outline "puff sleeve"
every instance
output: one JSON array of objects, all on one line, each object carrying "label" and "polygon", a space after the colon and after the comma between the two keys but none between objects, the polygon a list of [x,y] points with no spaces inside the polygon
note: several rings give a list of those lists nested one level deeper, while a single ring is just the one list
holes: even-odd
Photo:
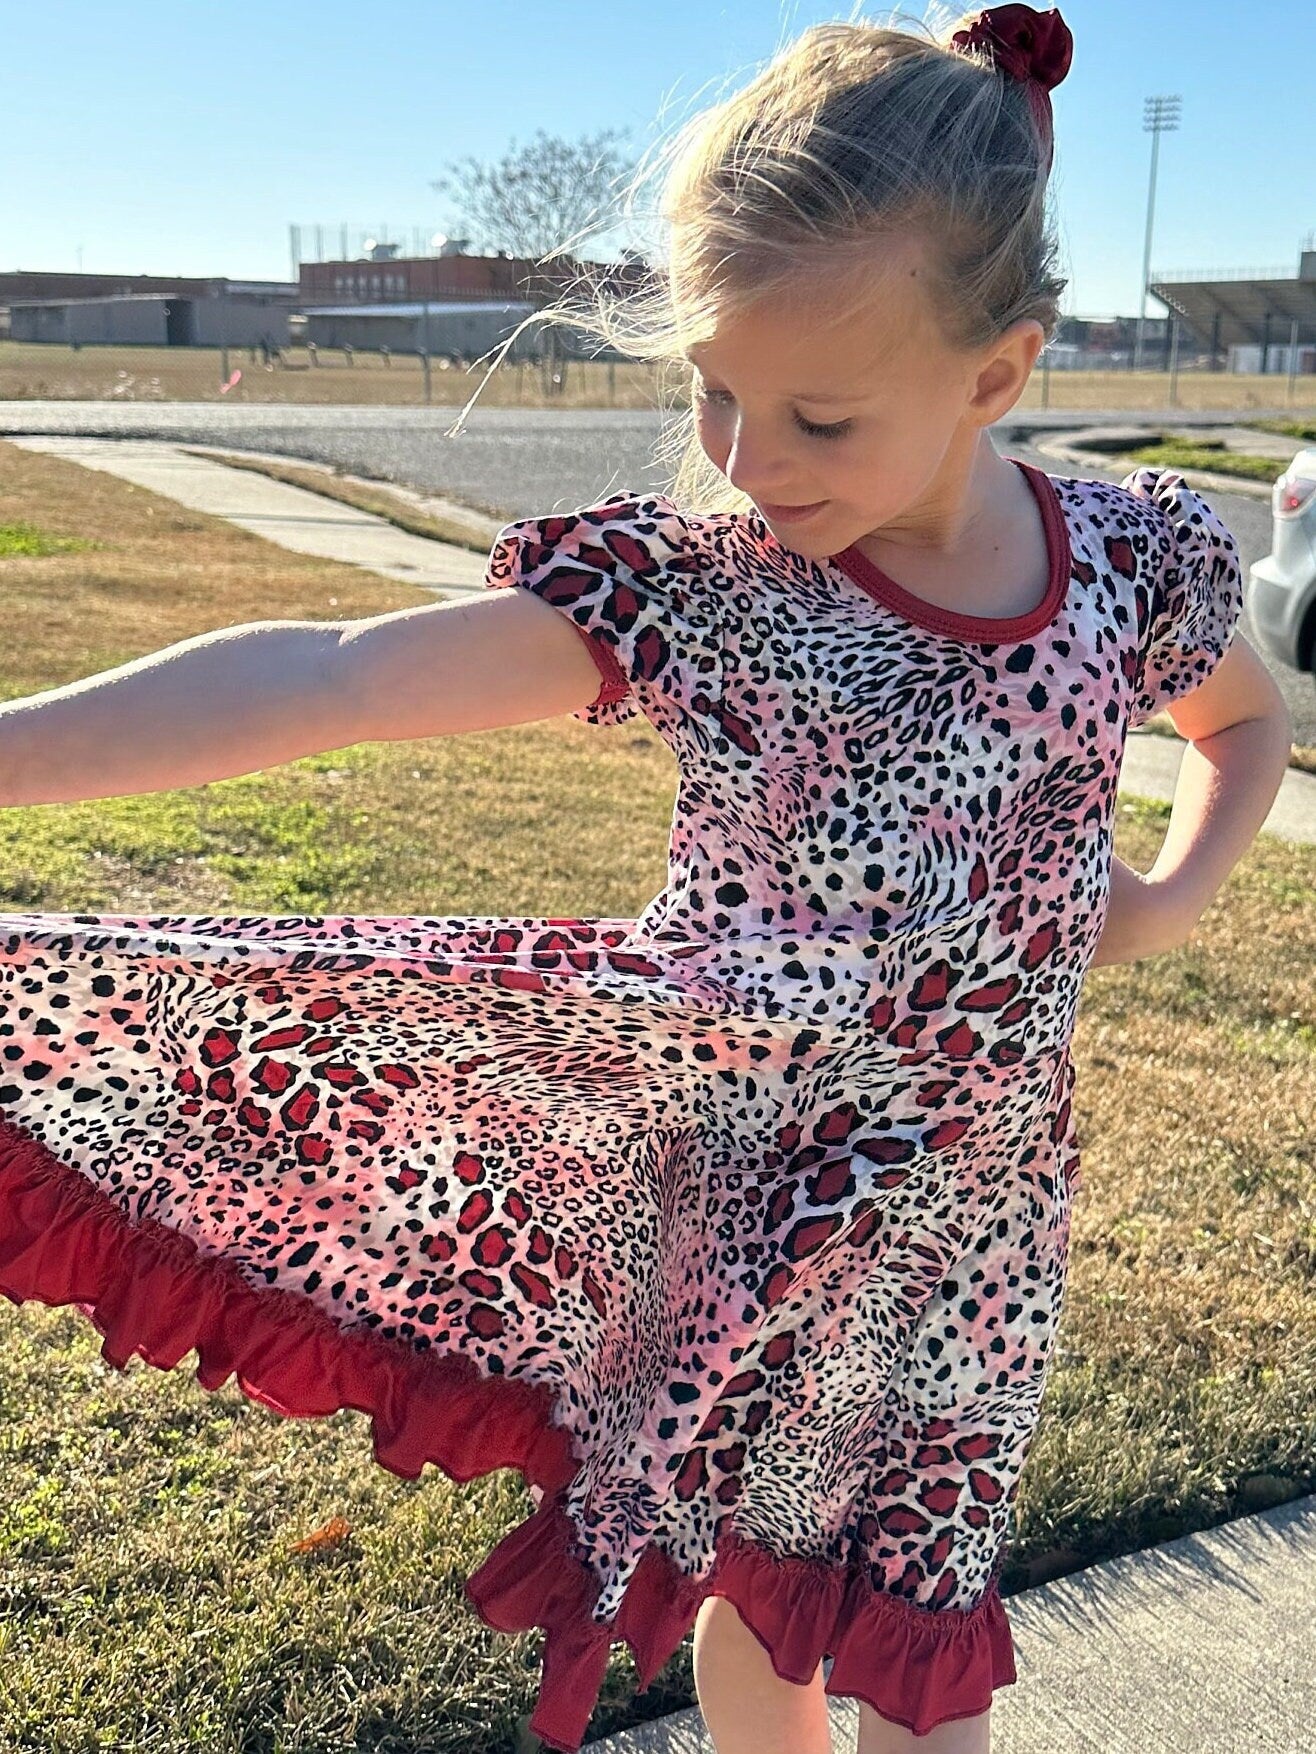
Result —
[{"label": "puff sleeve", "polygon": [[1244,595],[1241,563],[1236,540],[1207,502],[1174,471],[1143,466],[1130,473],[1120,485],[1156,506],[1165,519],[1164,543],[1158,559],[1155,548],[1146,622],[1141,634],[1129,729],[1136,727],[1204,682],[1217,667],[1239,627]]},{"label": "puff sleeve", "polygon": [[642,712],[662,729],[668,721],[706,709],[720,691],[721,645],[716,601],[706,582],[710,556],[701,548],[693,525],[665,495],[624,492],[571,513],[517,520],[501,528],[491,548],[485,582],[488,587],[515,586],[531,590],[566,617],[582,636],[599,670],[600,684],[595,700],[570,715],[591,724],[618,725]]}]

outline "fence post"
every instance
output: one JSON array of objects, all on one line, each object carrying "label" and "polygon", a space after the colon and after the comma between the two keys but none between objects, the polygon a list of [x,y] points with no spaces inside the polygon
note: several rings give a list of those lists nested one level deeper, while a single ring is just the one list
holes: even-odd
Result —
[{"label": "fence post", "polygon": [[1295,317],[1291,322],[1289,350],[1289,365],[1286,398],[1287,405],[1291,408],[1295,400],[1298,363],[1298,344],[1299,320]]},{"label": "fence post", "polygon": [[1169,405],[1173,407],[1178,406],[1177,391],[1178,358],[1179,348],[1179,323],[1177,313],[1172,313],[1170,319],[1171,347],[1169,373]]}]

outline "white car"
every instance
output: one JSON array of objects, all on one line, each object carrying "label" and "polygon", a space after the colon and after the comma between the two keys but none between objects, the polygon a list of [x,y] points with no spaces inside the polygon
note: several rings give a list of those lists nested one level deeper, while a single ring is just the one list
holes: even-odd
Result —
[{"label": "white car", "polygon": [[1300,449],[1284,473],[1275,482],[1272,495],[1273,521],[1272,550],[1249,568],[1248,608],[1257,633],[1271,654],[1289,667],[1316,674],[1316,449]]}]

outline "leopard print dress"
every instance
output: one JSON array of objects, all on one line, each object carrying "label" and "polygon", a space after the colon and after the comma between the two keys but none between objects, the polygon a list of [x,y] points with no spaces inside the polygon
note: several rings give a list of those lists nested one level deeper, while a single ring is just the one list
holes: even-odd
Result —
[{"label": "leopard print dress", "polygon": [[628,1643],[645,1687],[681,1643],[706,1595],[731,1597],[784,1678],[856,1697],[916,1733],[984,1710],[1015,1670],[998,1578],[1060,1316],[1078,1163],[1070,1034],[1106,909],[1116,785],[1126,731],[1209,675],[1236,631],[1243,590],[1233,537],[1179,475],[1140,467],[1120,485],[1048,475],[1015,459],[1037,498],[1052,564],[1044,601],[1013,619],[973,618],[910,595],[853,547],[820,563],[782,546],[756,514],[685,514],[665,495],[632,493],[503,527],[489,556],[488,585],[532,590],[579,629],[601,671],[598,697],[575,716],[609,726],[642,712],[678,759],[667,884],[637,918],[0,915],[0,1287],[9,1297],[75,1305],[98,1326],[107,1360],[172,1367],[194,1348],[204,1388],[227,1381],[283,1415],[367,1412],[378,1462],[412,1479],[430,1462],[456,1480],[517,1467],[536,1505],[465,1582],[471,1605],[492,1628],[546,1633],[532,1731],[567,1754],[581,1746],[613,1641]]}]

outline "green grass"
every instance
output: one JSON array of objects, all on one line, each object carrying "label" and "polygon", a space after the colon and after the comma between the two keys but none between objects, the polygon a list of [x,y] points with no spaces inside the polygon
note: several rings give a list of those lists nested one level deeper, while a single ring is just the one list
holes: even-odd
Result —
[{"label": "green grass", "polygon": [[1258,430],[1282,436],[1288,436],[1307,443],[1316,441],[1316,422],[1309,421],[1262,419],[1246,419],[1245,424]]},{"label": "green grass", "polygon": [[1123,454],[1130,463],[1145,463],[1167,468],[1205,470],[1273,483],[1287,466],[1279,459],[1229,450],[1220,442],[1168,440],[1132,449]]},{"label": "green grass", "polygon": [[28,523],[0,524],[0,556],[40,556],[81,551],[95,546],[95,544],[77,539],[53,536]]},{"label": "green grass", "polygon": [[[135,1360],[125,1375],[106,1370],[87,1324],[67,1312],[24,1311],[24,1322],[6,1324],[5,1417],[0,1436],[7,1491],[0,1521],[0,1717],[4,1748],[53,1754],[94,1749],[292,1750],[358,1747],[382,1754],[511,1745],[536,1640],[490,1634],[459,1599],[460,1576],[477,1563],[488,1528],[530,1514],[529,1498],[507,1472],[464,1487],[400,1481],[372,1463],[361,1417],[346,1412],[323,1422],[276,1421],[230,1386],[203,1395],[182,1371],[163,1375]],[[333,1513],[344,1515],[351,1532],[338,1546],[305,1555],[291,1549]]]}]

